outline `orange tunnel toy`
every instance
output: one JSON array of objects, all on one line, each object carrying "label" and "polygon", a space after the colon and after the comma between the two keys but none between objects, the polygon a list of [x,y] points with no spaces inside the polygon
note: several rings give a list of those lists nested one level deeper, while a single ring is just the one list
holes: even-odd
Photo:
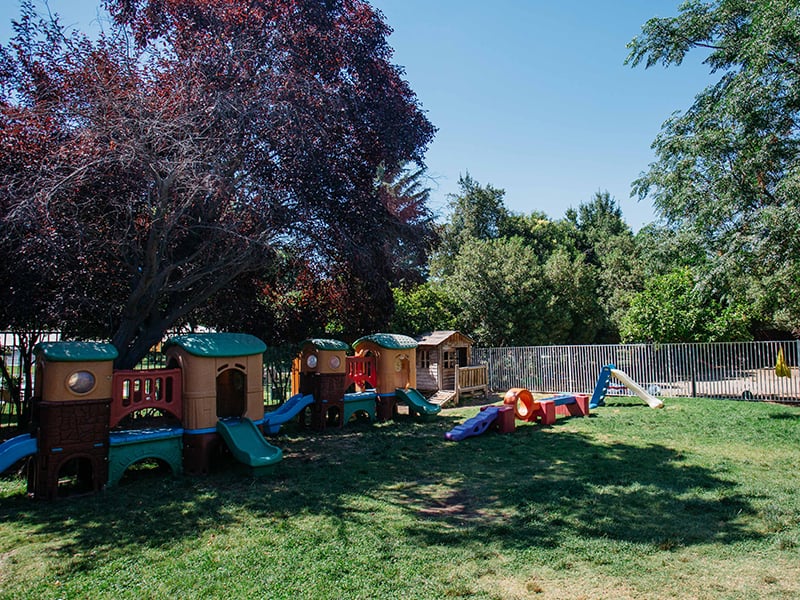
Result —
[{"label": "orange tunnel toy", "polygon": [[525,388],[511,388],[505,393],[504,402],[505,405],[513,405],[516,418],[523,421],[536,421],[542,414],[541,404],[535,400],[531,392]]},{"label": "orange tunnel toy", "polygon": [[516,418],[523,421],[532,422],[539,422],[544,425],[549,425],[555,422],[557,414],[573,416],[585,416],[589,414],[588,395],[582,394],[570,395],[566,394],[554,396],[538,400],[534,399],[533,395],[527,388],[510,388],[504,396],[504,405],[513,405]]}]

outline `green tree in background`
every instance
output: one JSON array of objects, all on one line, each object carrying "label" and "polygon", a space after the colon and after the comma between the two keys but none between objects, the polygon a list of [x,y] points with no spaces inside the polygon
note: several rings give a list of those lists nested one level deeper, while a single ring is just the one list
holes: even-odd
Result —
[{"label": "green tree in background", "polygon": [[630,43],[630,65],[680,65],[690,51],[706,52],[705,64],[720,79],[699,94],[691,108],[668,119],[654,143],[657,159],[633,187],[641,198],[649,196],[672,225],[691,232],[703,243],[713,263],[708,271],[708,277],[745,276],[730,289],[746,290],[752,303],[777,325],[800,332],[800,295],[797,291],[800,268],[800,164],[798,160],[800,105],[800,7],[796,0],[719,0],[711,1],[687,0],[676,17],[649,19],[640,35]]},{"label": "green tree in background", "polygon": [[489,185],[482,186],[467,173],[459,178],[460,192],[450,198],[450,217],[441,229],[441,242],[438,250],[431,259],[431,270],[434,275],[440,277],[451,274],[454,267],[453,260],[459,253],[462,246],[473,240],[490,240],[500,238],[502,227],[509,214],[504,204],[505,191]]},{"label": "green tree in background", "polygon": [[577,209],[568,209],[565,221],[572,226],[576,249],[596,271],[595,293],[601,310],[595,313],[599,322],[595,323],[593,342],[614,343],[620,341],[619,320],[629,306],[631,295],[643,288],[643,267],[632,231],[623,218],[621,208],[608,191],[595,193],[591,200],[580,204]]},{"label": "green tree in background", "polygon": [[662,275],[679,267],[690,267],[696,269],[705,269],[709,258],[704,244],[692,230],[665,226],[660,224],[651,223],[639,230],[635,237],[635,241],[643,272],[643,277],[648,278],[658,275]]},{"label": "green tree in background", "polygon": [[449,330],[457,327],[456,316],[458,309],[456,299],[445,290],[442,286],[432,282],[426,282],[409,290],[394,288],[395,311],[390,326],[392,332],[410,335],[415,335],[438,330]]},{"label": "green tree in background", "polygon": [[507,238],[518,236],[537,254],[541,262],[545,262],[551,255],[559,249],[564,249],[573,254],[577,251],[575,229],[573,224],[564,219],[554,220],[544,213],[535,211],[529,214],[510,213],[501,221],[500,232],[501,236]]},{"label": "green tree in background", "polygon": [[633,297],[630,308],[620,323],[623,342],[681,343],[686,342],[740,341],[749,339],[749,322],[743,305],[728,305],[712,297],[698,285],[690,269],[684,266],[662,275],[655,276],[648,280],[643,291]]},{"label": "green tree in background", "polygon": [[597,269],[586,261],[584,256],[570,252],[569,248],[562,247],[555,250],[545,262],[544,269],[546,288],[548,296],[547,317],[542,333],[546,335],[550,344],[586,344],[596,342],[598,335],[606,324],[606,317],[598,296],[599,279]]},{"label": "green tree in background", "polygon": [[[608,192],[598,193],[589,201],[568,212],[565,218],[554,220],[543,213],[519,214],[506,210],[503,191],[490,185],[484,186],[468,175],[460,179],[460,193],[452,199],[450,219],[442,227],[442,242],[432,260],[430,287],[438,290],[436,298],[449,297],[456,325],[472,335],[481,345],[521,344],[519,345],[612,342],[619,340],[618,319],[627,309],[630,295],[643,287],[633,234],[623,219],[618,205]],[[395,320],[411,328],[416,322],[410,315],[431,314],[430,289],[423,293],[396,294],[396,303],[404,318]],[[445,322],[451,322],[445,310]]]},{"label": "green tree in background", "polygon": [[457,320],[459,328],[473,336],[482,345],[492,346],[542,344],[548,343],[547,321],[550,292],[547,287],[543,268],[536,255],[520,237],[492,239],[475,239],[465,242],[453,262],[453,273],[444,280],[443,284],[449,295],[457,301],[459,309]]}]

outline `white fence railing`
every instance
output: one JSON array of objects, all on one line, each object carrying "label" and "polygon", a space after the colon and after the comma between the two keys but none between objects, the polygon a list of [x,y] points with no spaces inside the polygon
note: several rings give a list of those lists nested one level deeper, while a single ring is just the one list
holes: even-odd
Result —
[{"label": "white fence railing", "polygon": [[[664,397],[707,397],[788,402],[800,403],[800,371],[797,366],[800,355],[800,341],[771,341],[697,344],[643,344],[576,346],[551,346],[496,348],[474,348],[473,353],[474,362],[487,365],[490,389],[500,391],[513,387],[527,387],[533,391],[591,393],[603,365],[613,364],[651,392]],[[789,367],[790,377],[779,377],[776,373],[779,349],[783,352],[784,360]],[[615,390],[625,395],[626,390]]]}]

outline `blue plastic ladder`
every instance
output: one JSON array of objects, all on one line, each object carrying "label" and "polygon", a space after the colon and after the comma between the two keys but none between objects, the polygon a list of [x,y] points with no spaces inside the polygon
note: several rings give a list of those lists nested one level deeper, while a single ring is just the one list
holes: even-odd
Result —
[{"label": "blue plastic ladder", "polygon": [[615,368],[615,364],[610,364],[603,367],[599,376],[592,396],[590,401],[589,408],[594,409],[605,404],[604,400],[608,390],[612,373],[610,372]]}]

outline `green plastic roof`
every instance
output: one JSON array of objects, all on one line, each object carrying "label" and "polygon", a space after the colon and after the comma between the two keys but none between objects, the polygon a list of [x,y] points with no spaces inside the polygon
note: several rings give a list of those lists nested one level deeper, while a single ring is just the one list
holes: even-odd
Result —
[{"label": "green plastic roof", "polygon": [[346,351],[350,349],[349,345],[341,341],[333,339],[322,339],[314,338],[305,340],[304,343],[308,343],[314,345],[318,350],[331,351]]},{"label": "green plastic roof", "polygon": [[410,349],[414,349],[418,347],[417,341],[408,336],[398,334],[380,333],[376,333],[360,338],[353,343],[354,348],[363,342],[370,341],[376,344],[381,348],[397,350]]},{"label": "green plastic roof", "polygon": [[60,342],[43,342],[36,345],[34,349],[35,353],[44,355],[45,359],[52,362],[108,361],[118,358],[118,350],[111,344],[102,342],[92,342],[62,341]]},{"label": "green plastic roof", "polygon": [[172,346],[178,346],[193,356],[222,358],[226,357],[247,356],[264,353],[267,347],[265,343],[258,338],[249,334],[233,333],[199,333],[176,336],[167,340],[164,346],[164,350]]}]

